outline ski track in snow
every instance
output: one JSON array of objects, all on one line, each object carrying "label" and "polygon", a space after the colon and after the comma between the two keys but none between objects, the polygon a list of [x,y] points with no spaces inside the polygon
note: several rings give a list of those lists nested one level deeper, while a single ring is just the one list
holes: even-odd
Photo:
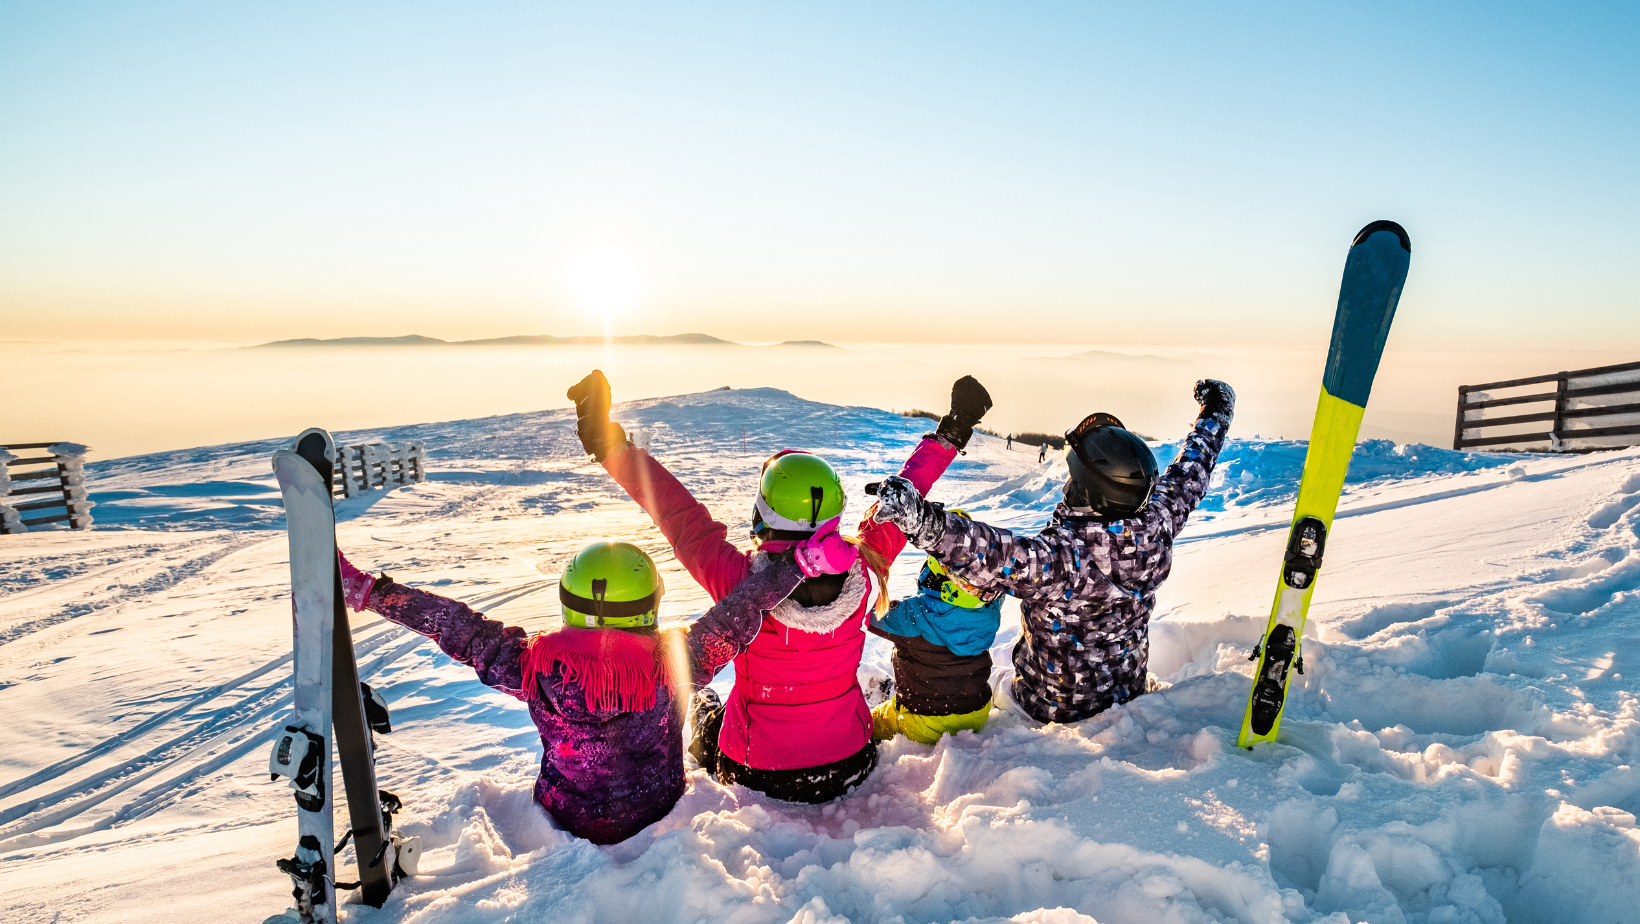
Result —
[{"label": "ski track in snow", "polygon": [[[625,921],[841,922],[1371,922],[1629,921],[1640,895],[1640,699],[1633,692],[1640,659],[1640,451],[1573,457],[1469,454],[1369,441],[1357,454],[1317,592],[1279,742],[1248,752],[1233,744],[1250,681],[1246,656],[1264,626],[1304,444],[1232,440],[1160,595],[1149,660],[1158,690],[1079,724],[1038,728],[995,714],[988,729],[926,746],[895,740],[862,789],[829,806],[788,806],[692,773],[688,792],[668,818],[623,844],[601,849],[566,836],[531,801],[540,744],[524,710],[419,639],[368,615],[354,618],[361,671],[393,704],[395,733],[379,738],[380,784],[406,798],[400,828],[427,840],[421,875],[401,885],[382,910],[344,904],[344,920],[364,922]],[[99,529],[9,537],[0,550],[0,704],[14,720],[0,729],[0,911],[8,921],[136,921],[204,913],[225,921],[259,921],[287,905],[288,884],[271,864],[294,844],[289,790],[265,777],[266,748],[289,707],[287,572],[267,442],[114,460],[91,466]],[[354,560],[533,629],[554,624],[557,568],[587,540],[608,535],[640,542],[667,572],[666,622],[687,619],[707,604],[642,513],[577,449],[571,416],[562,410],[337,436],[424,440],[434,461],[428,483],[339,503],[339,542]],[[885,476],[931,422],[807,402],[764,388],[622,404],[615,418],[652,431],[660,457],[735,531],[745,524],[761,459],[787,445],[820,449],[844,472],[853,516],[864,512],[862,484]],[[1053,506],[1064,468],[981,435],[934,493],[1004,527],[1036,529]],[[920,554],[897,561],[892,589],[910,593]],[[870,639],[863,674],[888,672],[888,645]],[[1002,665],[1018,631],[1011,601],[994,654]]]}]

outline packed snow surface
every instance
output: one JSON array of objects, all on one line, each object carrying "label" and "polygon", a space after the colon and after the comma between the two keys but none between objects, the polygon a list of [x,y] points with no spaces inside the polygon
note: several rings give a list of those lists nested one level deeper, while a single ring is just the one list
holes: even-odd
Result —
[{"label": "packed snow surface", "polygon": [[[1305,444],[1232,439],[1208,498],[1181,538],[1172,578],[1160,594],[1149,663],[1160,689],[1082,723],[1038,728],[1007,717],[932,747],[894,740],[864,787],[830,806],[792,806],[691,773],[689,790],[669,817],[622,845],[599,848],[563,834],[530,799],[540,745],[525,710],[413,635],[369,615],[353,618],[361,672],[393,705],[395,732],[380,738],[380,783],[404,797],[401,829],[428,842],[421,870],[380,909],[344,904],[347,922],[1065,922],[1632,922],[1640,905],[1640,654],[1640,451],[1571,457],[1480,455],[1378,442],[1361,445],[1330,543],[1280,741],[1246,752],[1234,742],[1250,683],[1247,655],[1265,623]],[[272,731],[290,707],[287,546],[266,442],[112,460],[87,467],[98,528],[38,532],[0,539],[0,920],[11,922],[263,921],[288,905],[289,881],[272,864],[295,846],[292,798],[264,772]],[[339,503],[339,541],[355,561],[534,629],[556,621],[556,573],[591,538],[628,538],[655,553],[667,572],[666,621],[688,621],[707,604],[645,517],[578,448],[567,411],[338,434],[342,441],[419,438],[430,449],[428,482]],[[616,419],[653,430],[656,453],[737,533],[745,526],[761,459],[788,445],[820,450],[843,470],[854,516],[864,511],[863,483],[891,473],[929,423],[877,411],[816,404],[767,389],[711,392],[621,405]],[[1056,498],[1064,466],[981,435],[933,494],[1011,529],[1039,527]],[[897,561],[894,589],[911,592],[918,554]],[[865,673],[888,671],[887,645],[869,640]],[[1018,634],[1013,625],[997,641],[998,665]]]}]

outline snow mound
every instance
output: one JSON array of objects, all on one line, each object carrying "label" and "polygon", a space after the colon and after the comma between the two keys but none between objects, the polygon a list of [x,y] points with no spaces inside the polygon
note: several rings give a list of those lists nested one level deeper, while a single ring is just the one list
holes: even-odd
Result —
[{"label": "snow mound", "polygon": [[[530,798],[541,746],[524,710],[420,639],[370,616],[354,621],[362,673],[392,704],[395,732],[379,740],[380,779],[405,800],[400,826],[428,842],[421,869],[379,909],[344,904],[344,921],[473,924],[508,921],[851,922],[1375,922],[1630,921],[1640,893],[1640,655],[1640,451],[1561,457],[1483,455],[1369,441],[1361,445],[1315,597],[1280,741],[1246,752],[1233,743],[1250,684],[1246,657],[1265,622],[1304,443],[1233,441],[1211,497],[1183,535],[1151,629],[1153,692],[1078,724],[1037,728],[1007,716],[931,747],[896,739],[860,790],[828,806],[789,806],[691,772],[688,793],[668,817],[620,846],[597,848],[561,832]],[[40,531],[0,545],[0,750],[0,914],[8,920],[163,921],[187,915],[258,922],[287,905],[289,885],[272,867],[294,841],[289,792],[264,773],[269,732],[290,707],[287,577],[278,503],[263,442],[123,459],[88,466],[100,521],[93,532]],[[591,538],[628,538],[654,553],[668,579],[663,621],[686,622],[707,603],[643,514],[580,454],[568,413],[550,412],[342,434],[343,439],[422,439],[431,451],[430,481],[341,503],[338,538],[350,557],[529,629],[553,624],[561,562]],[[821,450],[842,470],[854,513],[864,511],[863,483],[888,475],[929,423],[752,388],[622,404],[616,419],[651,432],[656,451],[736,534],[744,527],[761,460],[788,445]],[[1034,529],[1056,502],[1064,468],[981,435],[934,494],[994,523]],[[1002,665],[1019,633],[1012,600],[992,656]],[[910,592],[920,554],[908,551],[890,579],[895,593]],[[863,676],[887,674],[889,646],[869,639]]]}]

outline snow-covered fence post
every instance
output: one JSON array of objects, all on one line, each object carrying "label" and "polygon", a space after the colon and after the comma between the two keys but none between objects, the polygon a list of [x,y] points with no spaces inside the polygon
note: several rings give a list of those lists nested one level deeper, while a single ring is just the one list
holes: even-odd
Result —
[{"label": "snow-covered fence post", "polygon": [[363,444],[360,448],[364,463],[364,478],[362,488],[367,491],[374,489],[378,484],[378,473],[383,467],[385,448],[382,444],[376,443]]},{"label": "snow-covered fence post", "polygon": [[337,449],[337,460],[335,472],[341,494],[344,498],[356,496],[359,492],[357,472],[360,461],[358,447],[354,446],[340,445]]},{"label": "snow-covered fence post", "polygon": [[378,443],[338,446],[340,489],[343,497],[352,497],[375,489],[422,482],[426,477],[425,450],[420,442]]},{"label": "snow-covered fence post", "polygon": [[[32,526],[63,522],[75,529],[87,529],[93,524],[89,509],[94,505],[87,498],[83,465],[87,447],[74,442],[0,445],[0,533],[22,533]],[[11,450],[45,450],[49,455],[24,457]],[[13,468],[44,465],[50,467],[31,471],[13,472]],[[40,516],[35,513],[61,507],[63,512]],[[32,499],[37,495],[56,495],[47,499]],[[45,482],[30,486],[29,482]]]},{"label": "snow-covered fence post", "polygon": [[83,464],[88,447],[73,443],[55,443],[47,447],[58,467],[69,525],[75,529],[87,529],[92,523],[90,509],[92,505],[87,496]]},{"label": "snow-covered fence post", "polygon": [[26,531],[18,511],[8,504],[11,487],[8,466],[21,457],[8,452],[4,447],[0,447],[0,534],[20,533]]},{"label": "snow-covered fence post", "polygon": [[409,460],[411,468],[413,482],[420,483],[426,479],[426,463],[424,446],[419,442],[411,442]]}]

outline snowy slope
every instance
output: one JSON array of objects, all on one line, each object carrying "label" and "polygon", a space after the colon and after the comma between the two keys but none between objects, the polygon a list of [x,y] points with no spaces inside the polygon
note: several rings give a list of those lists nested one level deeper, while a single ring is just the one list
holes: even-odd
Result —
[{"label": "snowy slope", "polygon": [[[1151,667],[1163,688],[1079,725],[1033,728],[1005,718],[933,748],[896,740],[865,787],[830,807],[790,806],[692,774],[690,792],[668,818],[625,844],[600,849],[564,836],[530,800],[540,747],[524,710],[415,637],[370,615],[353,620],[362,673],[393,703],[395,734],[382,738],[382,784],[405,797],[404,828],[429,841],[422,871],[381,909],[345,906],[350,922],[633,921],[833,922],[1056,921],[1627,921],[1640,901],[1640,707],[1632,678],[1640,665],[1640,452],[1575,457],[1480,456],[1376,442],[1361,446],[1315,598],[1305,659],[1278,744],[1246,752],[1233,745],[1249,683],[1246,656],[1266,616],[1304,444],[1235,440],[1212,492],[1185,534],[1153,628]],[[269,731],[289,706],[285,547],[266,444],[243,444],[107,461],[91,466],[98,530],[35,532],[0,544],[0,918],[9,921],[260,921],[285,907],[289,884],[271,867],[294,843],[288,792],[264,774]],[[667,573],[666,621],[688,620],[706,604],[641,512],[578,450],[567,411],[339,434],[340,439],[417,437],[432,450],[432,478],[423,485],[341,503],[340,543],[355,560],[531,628],[553,624],[557,568],[591,537],[625,537],[656,553]],[[858,515],[864,482],[886,475],[929,424],[877,411],[817,404],[757,388],[637,402],[617,408],[617,420],[655,429],[658,454],[736,532],[745,525],[761,459],[786,445],[816,448],[840,465]],[[981,436],[935,493],[999,524],[1034,529],[1052,506],[1064,467]],[[909,593],[918,556],[897,563],[895,587]],[[887,646],[870,640],[867,670],[887,670]],[[999,663],[1018,631],[999,638]]]}]

